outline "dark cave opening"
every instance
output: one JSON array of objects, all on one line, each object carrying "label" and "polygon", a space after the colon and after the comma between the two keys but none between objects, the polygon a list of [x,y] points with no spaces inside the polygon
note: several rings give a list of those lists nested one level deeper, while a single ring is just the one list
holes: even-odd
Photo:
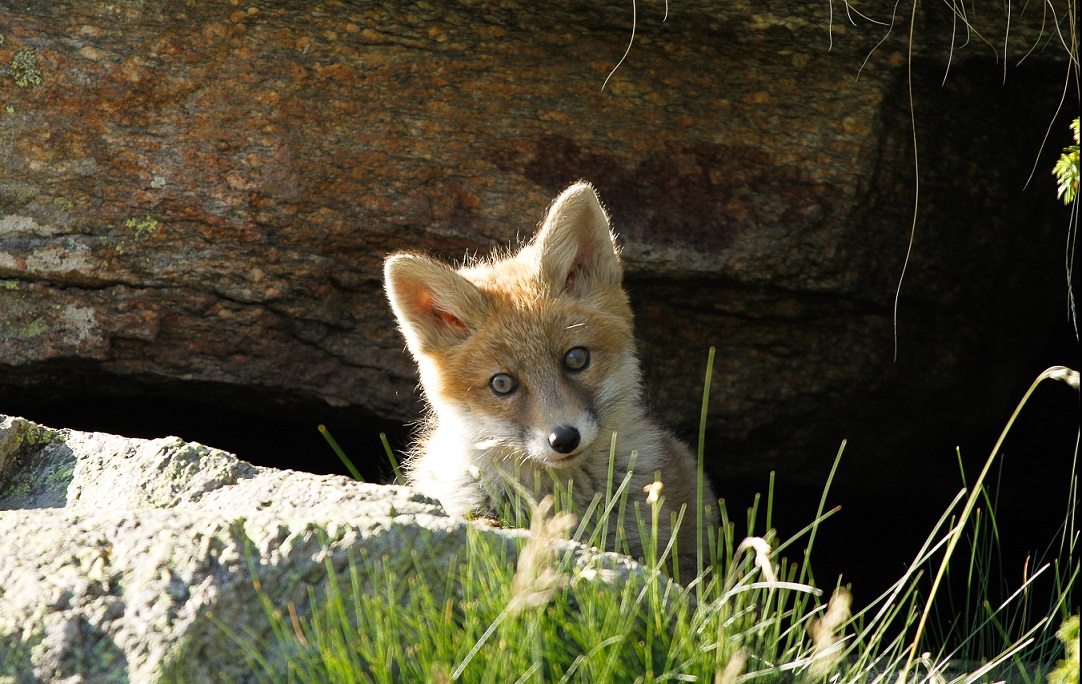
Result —
[{"label": "dark cave opening", "polygon": [[323,424],[366,482],[391,483],[395,476],[379,435],[385,434],[395,456],[400,459],[409,442],[411,426],[351,408],[331,407],[317,399],[305,399],[283,393],[218,383],[131,380],[81,367],[70,374],[80,379],[77,383],[66,383],[64,394],[14,384],[15,377],[0,385],[0,414],[19,416],[52,427],[149,439],[173,436],[227,451],[255,465],[321,474],[349,475],[349,471],[318,429]]}]

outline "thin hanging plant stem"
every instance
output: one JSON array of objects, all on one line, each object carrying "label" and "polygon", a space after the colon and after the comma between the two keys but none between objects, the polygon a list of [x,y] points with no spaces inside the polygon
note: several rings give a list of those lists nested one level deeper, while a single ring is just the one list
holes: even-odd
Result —
[{"label": "thin hanging plant stem", "polygon": [[896,364],[898,357],[898,311],[901,289],[911,255],[915,240],[919,204],[920,182],[918,151],[918,141],[915,114],[915,103],[913,91],[913,74],[912,70],[913,56],[914,30],[916,22],[916,15],[917,1],[913,0],[911,12],[909,31],[907,68],[907,80],[914,160],[914,199],[910,238],[908,244],[905,258],[896,289],[893,310],[893,335],[894,349],[893,360]]},{"label": "thin hanging plant stem", "polygon": [[[628,57],[635,38],[637,26],[637,5],[635,0],[632,0],[632,29],[630,38],[627,46],[623,54],[618,62],[610,72],[603,83],[601,90],[604,91],[612,77]],[[666,13],[667,11],[667,3],[666,5]]]}]

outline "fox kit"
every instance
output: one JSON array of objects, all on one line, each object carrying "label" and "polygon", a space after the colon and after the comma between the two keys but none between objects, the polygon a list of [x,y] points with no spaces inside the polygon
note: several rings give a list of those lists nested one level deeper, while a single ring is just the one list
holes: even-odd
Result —
[{"label": "fox kit", "polygon": [[622,285],[622,266],[605,211],[589,183],[572,185],[556,199],[535,238],[518,252],[455,269],[417,254],[395,253],[385,262],[385,282],[389,300],[417,365],[430,414],[408,465],[408,483],[439,500],[450,514],[494,517],[501,501],[511,499],[523,489],[538,499],[557,485],[569,490],[580,513],[608,487],[611,446],[615,439],[614,488],[629,470],[633,472],[622,521],[616,505],[609,524],[623,527],[632,555],[643,556],[639,519],[651,524],[646,492],[657,478],[662,484],[658,552],[664,550],[672,534],[671,516],[687,506],[676,539],[682,577],[690,580],[696,567],[696,501],[705,505],[703,531],[716,524],[713,511],[717,500],[706,482],[697,500],[697,463],[687,447],[646,415],[634,340],[632,312]]}]

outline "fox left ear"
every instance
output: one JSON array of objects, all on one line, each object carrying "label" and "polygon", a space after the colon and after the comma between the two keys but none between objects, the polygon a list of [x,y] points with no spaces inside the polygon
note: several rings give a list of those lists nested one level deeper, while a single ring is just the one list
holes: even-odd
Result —
[{"label": "fox left ear", "polygon": [[534,241],[535,267],[544,287],[553,294],[565,292],[580,295],[590,292],[598,286],[619,286],[622,279],[622,269],[608,217],[591,185],[584,182],[570,186],[554,201],[543,224]]}]

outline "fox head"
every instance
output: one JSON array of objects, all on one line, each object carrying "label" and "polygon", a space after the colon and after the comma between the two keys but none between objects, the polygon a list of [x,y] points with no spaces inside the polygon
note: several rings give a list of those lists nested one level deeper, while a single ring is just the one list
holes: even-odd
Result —
[{"label": "fox head", "polygon": [[576,462],[584,452],[608,451],[612,432],[636,416],[640,393],[640,374],[634,348],[632,314],[622,284],[622,266],[606,214],[590,184],[581,183],[571,186],[554,201],[535,238],[516,253],[489,259],[457,269],[417,254],[395,253],[385,262],[385,282],[389,300],[420,372],[422,386],[440,430],[455,429],[457,437],[479,453],[557,468]]}]

